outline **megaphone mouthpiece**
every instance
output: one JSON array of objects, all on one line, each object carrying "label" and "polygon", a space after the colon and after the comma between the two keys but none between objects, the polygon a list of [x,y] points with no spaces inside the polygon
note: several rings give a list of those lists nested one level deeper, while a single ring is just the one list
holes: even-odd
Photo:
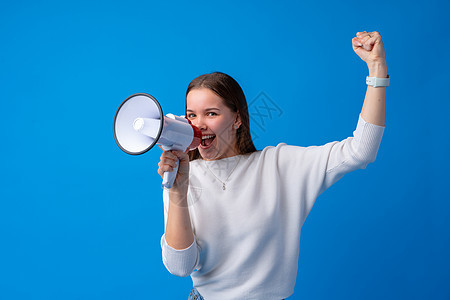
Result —
[{"label": "megaphone mouthpiece", "polygon": [[198,148],[202,141],[202,133],[198,127],[192,125],[190,121],[189,122],[189,123],[192,127],[194,132],[193,133],[194,137],[193,135],[192,143],[191,143],[188,148],[189,150],[193,150],[197,148]]}]

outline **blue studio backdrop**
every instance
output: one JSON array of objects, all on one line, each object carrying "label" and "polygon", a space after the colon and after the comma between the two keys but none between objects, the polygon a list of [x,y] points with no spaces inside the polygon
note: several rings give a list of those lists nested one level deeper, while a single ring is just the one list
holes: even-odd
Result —
[{"label": "blue studio backdrop", "polygon": [[292,299],[449,299],[450,259],[450,207],[447,189],[450,141],[447,122],[450,108],[448,99],[449,41],[448,1],[219,1],[2,1],[0,13],[1,174],[0,187],[0,299],[186,299],[192,285],[190,278],[178,278],[168,273],[162,263],[160,241],[164,230],[161,179],[156,171],[161,151],[157,148],[141,156],[128,156],[116,146],[112,131],[113,116],[120,103],[132,93],[148,92],[159,100],[165,113],[184,114],[185,87],[196,76],[214,71],[222,71],[234,77],[243,87],[250,107],[252,132],[258,149],[283,142],[301,146],[320,145],[351,136],[355,128],[365,95],[367,66],[352,50],[351,40],[358,31],[379,31],[383,37],[391,82],[387,90],[386,130],[376,162],[346,176],[318,198],[302,229],[298,278]]}]

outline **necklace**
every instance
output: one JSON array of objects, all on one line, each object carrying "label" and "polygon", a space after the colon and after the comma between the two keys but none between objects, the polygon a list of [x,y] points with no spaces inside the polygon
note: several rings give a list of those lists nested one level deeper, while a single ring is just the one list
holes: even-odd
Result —
[{"label": "necklace", "polygon": [[205,166],[214,177],[222,183],[222,189],[225,190],[226,190],[226,184],[231,175],[234,171],[239,163],[241,158],[241,156],[239,156],[239,158],[236,164],[232,170],[229,174],[225,181],[223,181],[216,176],[209,168],[206,163],[206,161],[204,161],[204,164]]}]

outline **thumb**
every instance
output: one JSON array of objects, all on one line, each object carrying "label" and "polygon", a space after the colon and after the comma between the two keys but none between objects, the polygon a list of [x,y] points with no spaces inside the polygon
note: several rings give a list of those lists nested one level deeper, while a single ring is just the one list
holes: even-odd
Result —
[{"label": "thumb", "polygon": [[361,47],[362,45],[361,41],[358,37],[354,37],[352,40],[352,44],[354,51],[357,48]]},{"label": "thumb", "polygon": [[365,61],[365,60],[368,56],[369,55],[369,51],[368,51],[361,46],[355,46],[355,44],[353,44],[353,49],[356,54],[363,60]]}]

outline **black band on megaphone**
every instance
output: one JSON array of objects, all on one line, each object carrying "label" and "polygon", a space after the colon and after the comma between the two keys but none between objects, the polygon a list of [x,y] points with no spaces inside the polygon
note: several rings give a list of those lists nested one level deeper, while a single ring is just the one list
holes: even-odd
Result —
[{"label": "black band on megaphone", "polygon": [[[136,93],[125,99],[118,108],[114,117],[113,127],[114,139],[121,150],[130,155],[139,155],[148,151],[156,144],[160,137],[163,130],[164,120],[162,108],[157,100],[149,94],[145,93]],[[140,143],[144,145],[142,150],[133,151],[124,145],[122,145],[121,138],[129,138],[125,136],[119,137],[117,132],[122,125],[125,129],[132,128],[134,119],[142,117],[147,117],[148,110],[151,110],[150,114],[159,115],[160,125],[156,137],[152,139],[137,134]],[[139,95],[145,97],[151,101],[150,105],[143,107],[139,107],[143,104],[138,102],[134,105],[133,99],[138,99]],[[130,135],[134,135],[134,130],[129,129]],[[130,136],[130,140],[134,138]],[[127,120],[123,120],[124,117]]]}]

